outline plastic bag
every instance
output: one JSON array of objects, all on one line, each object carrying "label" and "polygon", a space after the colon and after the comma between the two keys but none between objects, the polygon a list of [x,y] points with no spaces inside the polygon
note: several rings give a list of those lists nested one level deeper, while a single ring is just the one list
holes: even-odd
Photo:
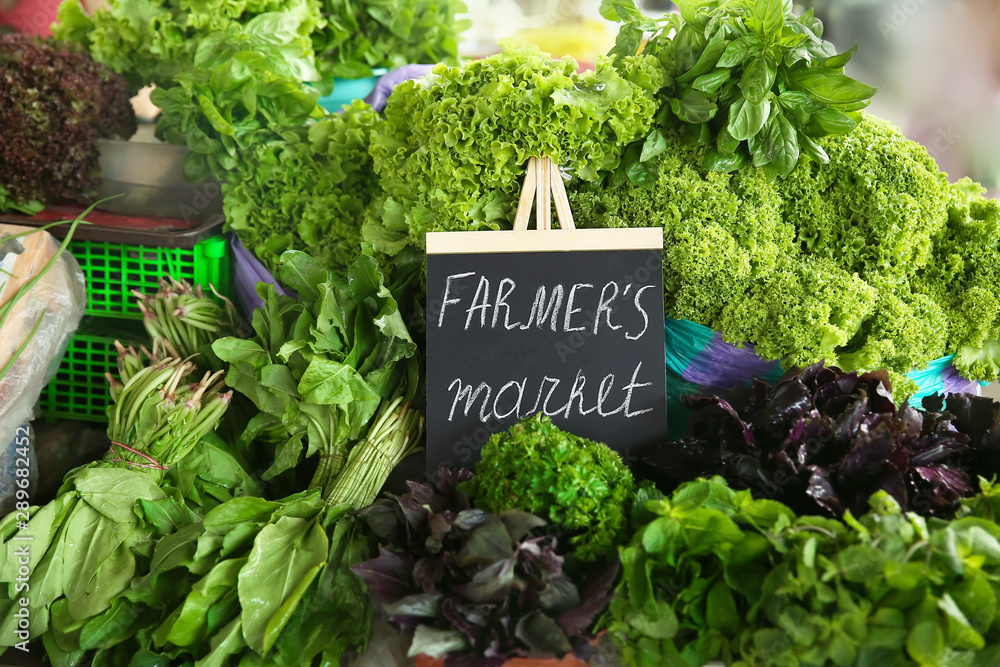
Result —
[{"label": "plastic bag", "polygon": [[16,454],[16,448],[7,444],[19,441],[17,435],[33,417],[33,410],[44,387],[54,377],[66,348],[84,313],[86,300],[84,276],[74,257],[66,251],[43,276],[47,264],[57,254],[60,243],[45,231],[36,231],[30,235],[13,238],[27,229],[0,223],[0,306],[9,302],[37,276],[42,276],[22,297],[18,298],[0,331],[0,370],[11,362],[6,374],[0,379],[0,448],[0,504],[14,494],[15,478],[10,471],[16,470],[16,461],[7,460]]}]

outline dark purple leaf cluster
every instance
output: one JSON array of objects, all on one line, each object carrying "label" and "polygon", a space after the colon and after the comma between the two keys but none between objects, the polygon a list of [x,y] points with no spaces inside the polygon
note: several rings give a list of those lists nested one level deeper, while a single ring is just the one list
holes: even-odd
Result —
[{"label": "dark purple leaf cluster", "polygon": [[95,62],[84,52],[68,44],[21,34],[0,35],[0,210],[49,201],[86,198],[100,181],[96,141],[99,137],[117,135],[126,139],[136,131],[136,123],[125,80],[106,67]]},{"label": "dark purple leaf cluster", "polygon": [[871,494],[884,489],[906,508],[926,516],[950,517],[957,508],[958,500],[977,492],[976,476],[990,477],[1000,471],[1000,405],[986,398],[962,394],[926,397],[922,409],[894,404],[889,379],[885,372],[849,373],[818,363],[797,374],[789,374],[773,387],[759,380],[750,388],[725,397],[695,396],[684,398],[692,413],[686,438],[642,454],[636,467],[666,491],[695,478],[722,475],[734,489],[749,489],[756,497],[778,500],[803,515],[820,513],[840,517],[849,509],[857,517],[865,512]]},{"label": "dark purple leaf cluster", "polygon": [[583,660],[592,656],[590,629],[596,615],[609,603],[618,569],[617,561],[586,581],[577,582],[563,570],[563,558],[556,553],[556,537],[536,534],[546,521],[517,509],[494,515],[473,507],[457,485],[473,477],[467,469],[454,474],[442,465],[436,485],[408,482],[411,493],[378,502],[362,512],[380,541],[379,557],[353,566],[353,571],[363,580],[397,626],[414,636],[410,655],[421,653],[444,658],[445,667],[497,667],[513,657],[553,657],[572,652]]}]

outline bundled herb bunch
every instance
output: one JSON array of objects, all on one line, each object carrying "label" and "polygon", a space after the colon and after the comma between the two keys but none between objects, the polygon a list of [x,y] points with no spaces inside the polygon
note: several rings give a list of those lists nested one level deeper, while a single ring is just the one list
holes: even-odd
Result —
[{"label": "bundled herb bunch", "polygon": [[[1000,659],[1000,635],[996,622],[1000,600],[993,584],[1000,563],[1000,527],[968,508],[963,518],[948,523],[902,512],[892,496],[879,491],[864,516],[845,515],[847,523],[823,517],[798,516],[777,501],[753,499],[749,491],[733,492],[720,477],[682,485],[670,498],[646,503],[651,515],[623,553],[623,576],[610,607],[607,630],[621,650],[623,666],[702,665],[714,659],[739,667],[762,664],[789,665],[993,665]],[[989,509],[996,505],[997,489],[992,488],[990,502],[979,503]]]},{"label": "bundled herb bunch", "polygon": [[[290,250],[283,255],[277,278],[299,294],[296,299],[279,295],[273,285],[262,283],[257,287],[265,305],[253,315],[254,339],[223,338],[212,346],[217,356],[230,364],[226,382],[254,402],[260,413],[249,422],[243,437],[247,443],[257,441],[274,448],[273,462],[263,477],[267,480],[296,467],[303,457],[319,456],[319,463],[308,488],[322,487],[331,506],[352,499],[358,508],[373,501],[392,468],[413,450],[422,432],[422,420],[408,403],[418,392],[419,364],[417,353],[396,300],[373,256],[363,253],[342,277],[335,277],[306,254]],[[366,450],[380,451],[379,474],[367,480],[356,475],[353,461],[369,459]]]},{"label": "bundled herb bunch", "polygon": [[381,501],[362,511],[380,543],[379,556],[351,568],[385,607],[392,622],[413,636],[408,655],[443,657],[445,665],[498,667],[508,659],[521,656],[559,656],[572,652],[586,660],[593,654],[591,628],[594,618],[606,606],[618,568],[617,562],[589,581],[574,580],[563,569],[563,558],[557,554],[555,537],[534,535],[533,531],[545,525],[545,520],[517,509],[494,514],[472,507],[459,485],[472,476],[467,470],[454,473],[442,465],[436,485],[409,482],[411,493]]},{"label": "bundled herb bunch", "polygon": [[860,120],[858,112],[866,107],[877,90],[848,77],[843,70],[858,48],[838,55],[833,44],[823,39],[823,23],[810,10],[800,16],[794,15],[792,0],[680,1],[681,14],[669,14],[657,22],[644,17],[630,0],[604,0],[601,12],[609,19],[624,22],[612,55],[629,56],[636,54],[645,30],[653,33],[641,51],[656,57],[666,71],[668,83],[661,92],[662,106],[654,131],[648,136],[639,161],[644,162],[665,150],[664,130],[680,125],[686,136],[708,148],[703,162],[706,169],[730,173],[750,163],[772,175],[788,176],[795,167],[802,153],[823,164],[829,159],[816,138],[851,132]]},{"label": "bundled herb bunch", "polygon": [[[29,597],[29,628],[19,636],[17,596],[0,602],[4,642],[26,641],[46,632],[46,648],[50,655],[60,656],[80,650],[73,639],[60,640],[64,635],[78,633],[93,621],[92,629],[102,627],[104,616],[118,612],[117,598],[128,590],[134,575],[148,565],[155,539],[172,529],[172,518],[206,511],[218,502],[213,496],[203,493],[204,503],[194,502],[173,484],[196,485],[198,480],[179,477],[178,465],[214,430],[230,404],[231,393],[219,393],[219,374],[209,374],[189,385],[194,366],[177,358],[148,358],[130,348],[120,355],[118,365],[121,380],[112,382],[108,434],[113,446],[101,461],[75,469],[66,476],[55,500],[43,507],[21,508],[0,521],[1,580],[12,587],[19,576],[24,577],[17,554],[23,538],[31,542],[27,581],[32,593]],[[214,494],[225,493],[218,484]]]},{"label": "bundled herb bunch", "polygon": [[237,316],[235,305],[210,288],[223,305],[205,294],[201,285],[192,287],[187,281],[164,277],[159,282],[159,291],[151,296],[135,291],[138,306],[143,316],[143,325],[153,345],[165,350],[172,356],[187,359],[199,354],[197,362],[200,367],[220,370],[221,366],[211,349],[211,344],[223,335],[236,333]]},{"label": "bundled herb bunch", "polygon": [[777,499],[802,514],[821,514],[842,518],[848,510],[856,516],[864,511],[872,494],[883,490],[904,508],[925,516],[952,517],[962,499],[979,491],[974,475],[988,476],[1000,472],[1000,406],[990,399],[967,395],[932,396],[925,399],[922,410],[905,404],[897,409],[893,401],[890,384],[884,373],[846,373],[819,363],[772,386],[760,381],[726,399],[715,396],[694,396],[683,399],[692,412],[688,435],[679,442],[657,448],[639,461],[637,466],[666,489],[702,476],[721,475],[736,489],[749,489],[756,497]]},{"label": "bundled herb bunch", "polygon": [[0,83],[0,212],[13,210],[24,213],[37,213],[45,203],[63,200],[86,200],[93,196],[99,177],[96,139],[110,136],[130,137],[137,129],[125,81],[106,67],[96,63],[81,50],[68,45],[27,35],[0,34],[0,69],[4,74]]},{"label": "bundled herb bunch", "polygon": [[623,540],[627,526],[627,509],[631,504],[634,488],[632,474],[616,452],[606,446],[562,431],[546,416],[539,414],[514,426],[507,432],[492,436],[482,452],[482,457],[476,466],[476,476],[469,482],[467,490],[475,506],[494,513],[517,509],[545,517],[555,525],[569,531],[568,542],[575,556],[583,560],[594,560],[611,554]]}]

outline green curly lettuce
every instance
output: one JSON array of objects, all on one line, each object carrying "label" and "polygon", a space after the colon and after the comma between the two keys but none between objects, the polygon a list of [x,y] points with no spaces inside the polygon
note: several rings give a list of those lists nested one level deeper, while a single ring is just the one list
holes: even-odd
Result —
[{"label": "green curly lettuce", "polygon": [[957,354],[956,365],[966,377],[985,381],[1000,378],[1000,202],[985,199],[981,188],[967,179],[952,185],[925,150],[886,122],[865,114],[853,133],[821,140],[828,164],[803,160],[787,178],[770,179],[760,170],[749,167],[729,175],[704,170],[704,149],[680,131],[665,132],[657,145],[635,143],[627,149],[624,165],[600,182],[571,185],[570,196],[578,225],[585,227],[661,226],[664,230],[664,279],[666,312],[669,316],[691,320],[721,332],[725,341],[738,345],[751,343],[761,357],[790,367],[825,360],[849,370],[889,369],[894,380],[944,355]]},{"label": "green curly lettuce", "polygon": [[663,77],[655,60],[645,57],[630,58],[626,79],[604,57],[598,60],[595,71],[579,73],[573,59],[553,60],[535,47],[506,41],[502,53],[452,69],[440,64],[427,77],[397,85],[385,108],[386,125],[373,135],[371,153],[386,194],[363,233],[380,251],[392,254],[407,244],[422,247],[425,232],[436,231],[509,228],[512,223],[525,166],[530,156],[549,156],[576,180],[596,181],[600,172],[617,168],[624,147],[647,132],[656,106],[652,96]]},{"label": "green curly lettuce", "polygon": [[361,222],[365,209],[381,188],[373,173],[368,148],[371,135],[382,123],[381,117],[365,103],[356,101],[340,113],[284,133],[284,138],[256,146],[244,160],[232,182],[224,186],[224,209],[228,228],[275,274],[281,253],[291,249],[306,251],[331,271],[346,268],[357,258],[361,247]]},{"label": "green curly lettuce", "polygon": [[312,34],[326,25],[319,0],[193,0],[109,0],[105,6],[87,15],[78,0],[63,0],[52,32],[57,38],[78,42],[86,47],[95,61],[105,64],[128,80],[134,92],[149,84],[170,85],[176,75],[193,67],[198,52],[205,37],[214,32],[227,30],[233,24],[243,25],[260,15],[275,12],[283,14],[294,27],[290,43],[312,57]]},{"label": "green curly lettuce", "polygon": [[634,490],[633,476],[618,454],[608,447],[562,431],[545,416],[540,414],[524,420],[506,432],[492,436],[482,452],[482,458],[476,467],[476,475],[468,484],[467,490],[475,506],[494,513],[517,509],[546,517],[556,524],[576,533],[570,540],[578,557],[583,560],[593,560],[611,553],[622,541],[627,528]]},{"label": "green curly lettuce", "polygon": [[456,20],[455,15],[466,11],[465,2],[458,0],[323,0],[323,14],[326,19],[326,27],[312,35],[319,69],[326,77],[357,78],[371,76],[372,68],[383,67],[392,69],[411,63],[433,63],[458,64],[458,45],[461,33],[472,25],[468,19]]}]

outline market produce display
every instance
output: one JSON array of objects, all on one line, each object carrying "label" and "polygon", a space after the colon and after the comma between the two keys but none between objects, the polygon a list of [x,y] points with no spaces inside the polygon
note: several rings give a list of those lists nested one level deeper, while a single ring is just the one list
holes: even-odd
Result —
[{"label": "market produce display", "polygon": [[921,406],[896,405],[885,373],[847,373],[820,363],[771,387],[762,381],[727,398],[698,396],[684,398],[693,413],[688,436],[642,456],[640,468],[666,490],[695,478],[720,475],[735,489],[748,489],[757,497],[779,500],[801,514],[825,514],[841,518],[848,511],[859,517],[873,494],[882,490],[904,508],[924,516],[952,517],[961,499],[980,491],[976,476],[989,479],[1000,472],[1000,405],[988,398],[961,394],[927,397]]},{"label": "market produce display", "polygon": [[128,139],[135,131],[136,125],[125,81],[107,68],[93,61],[83,50],[66,43],[17,34],[1,34],[0,42],[0,111],[0,212],[38,213],[46,203],[57,203],[63,200],[87,201],[94,196],[99,177],[96,141],[99,137],[117,136]]},{"label": "market produce display", "polygon": [[621,542],[627,527],[627,512],[634,490],[633,476],[619,455],[604,444],[592,442],[561,430],[546,416],[539,414],[513,427],[507,432],[492,436],[482,451],[480,460],[476,465],[476,475],[467,485],[466,489],[475,505],[489,512],[498,513],[516,509],[532,512],[569,531],[568,541],[577,557],[588,561],[613,553]]},{"label": "market produce display", "polygon": [[[510,41],[495,55],[457,67],[460,0],[299,0],[191,5],[173,0],[114,0],[91,15],[69,0],[60,7],[59,43],[1,36],[0,146],[0,210],[36,211],[42,202],[86,195],[96,181],[93,140],[104,132],[130,133],[126,90],[155,82],[159,137],[190,148],[186,177],[220,181],[228,226],[277,280],[256,286],[262,303],[245,324],[214,289],[164,277],[156,294],[137,294],[149,348],[118,345],[117,371],[109,368],[108,453],[66,474],[55,497],[32,507],[26,491],[0,526],[0,651],[39,648],[57,667],[327,667],[367,648],[377,613],[400,632],[411,658],[440,660],[445,667],[500,667],[515,659],[594,658],[599,636],[626,667],[726,665],[988,667],[1000,663],[1000,403],[970,394],[932,395],[917,403],[905,374],[947,355],[970,380],[1000,379],[1000,205],[968,179],[952,184],[923,148],[865,110],[875,90],[844,73],[857,48],[838,54],[813,13],[795,14],[788,0],[682,0],[679,13],[649,20],[628,0],[603,0],[602,14],[622,24],[615,48],[590,71]],[[433,475],[391,473],[423,447],[424,308],[422,249],[426,232],[510,229],[526,164],[535,155],[558,163],[580,228],[661,227],[667,315],[696,322],[790,371],[779,381],[683,397],[690,419],[683,439],[621,453],[561,430],[540,414],[488,439],[474,472],[441,467]],[[332,116],[316,103],[332,79],[422,60],[442,61],[426,77],[396,86],[382,115],[358,101]],[[10,304],[0,308],[0,331],[13,316]]]},{"label": "market produce display", "polygon": [[656,180],[633,182],[625,173],[602,182],[570,189],[578,226],[600,227],[663,226],[665,310],[674,318],[691,320],[721,332],[725,340],[739,346],[750,342],[763,359],[781,361],[785,367],[804,366],[824,359],[848,370],[888,369],[899,386],[902,375],[947,354],[959,354],[955,365],[967,378],[995,381],[1000,370],[995,358],[1000,281],[997,277],[999,202],[983,198],[981,187],[965,179],[952,186],[922,146],[908,140],[889,123],[865,114],[853,133],[818,140],[830,159],[827,164],[803,159],[787,178],[770,178],[760,169],[748,168],[729,176],[703,169],[706,147],[687,144],[678,129],[664,133],[665,151],[648,162]]}]

